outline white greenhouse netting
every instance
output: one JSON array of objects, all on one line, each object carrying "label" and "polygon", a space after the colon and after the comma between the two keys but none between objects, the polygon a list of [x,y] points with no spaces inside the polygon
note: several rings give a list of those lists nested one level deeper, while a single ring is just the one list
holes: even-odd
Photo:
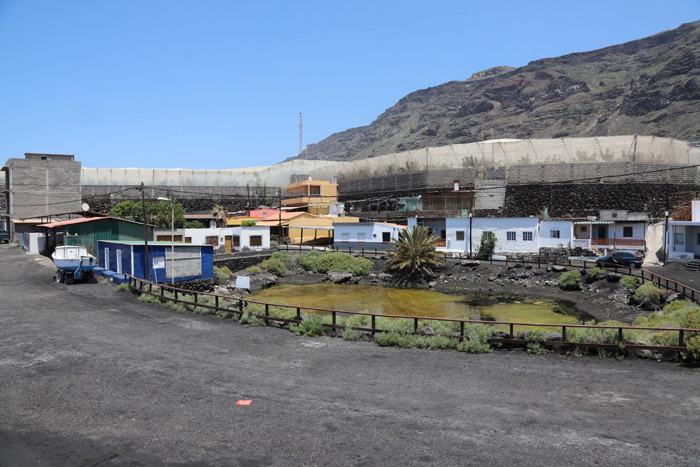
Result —
[{"label": "white greenhouse netting", "polygon": [[507,167],[515,165],[567,164],[621,162],[653,163],[687,165],[700,163],[700,149],[679,140],[649,136],[630,136],[549,139],[499,140],[426,148],[385,155],[362,160],[336,163],[311,171],[311,177],[327,180],[334,175],[342,179],[350,179],[426,170],[426,169]]}]

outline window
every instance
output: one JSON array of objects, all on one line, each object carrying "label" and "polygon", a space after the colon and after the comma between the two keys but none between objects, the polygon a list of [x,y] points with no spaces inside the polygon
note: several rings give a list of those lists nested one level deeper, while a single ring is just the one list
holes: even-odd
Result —
[{"label": "window", "polygon": [[627,226],[623,227],[623,237],[633,237],[633,227],[631,226]]},{"label": "window", "polygon": [[523,239],[523,241],[533,241],[533,232],[529,231],[526,231],[522,233]]},{"label": "window", "polygon": [[342,233],[341,240],[343,242],[349,242],[349,233]]},{"label": "window", "polygon": [[460,231],[456,231],[456,240],[459,241],[464,241],[465,239],[465,231],[464,231],[458,230]]},{"label": "window", "polygon": [[580,228],[580,231],[583,232],[587,232],[587,227],[586,225],[582,225]]},{"label": "window", "polygon": [[391,233],[389,232],[382,232],[382,242],[390,242],[391,240]]},{"label": "window", "polygon": [[234,235],[233,238],[233,246],[236,247],[240,247],[240,236],[238,235]]},{"label": "window", "polygon": [[507,241],[516,241],[516,232],[512,231],[508,231],[507,233],[506,231],[507,237]]},{"label": "window", "polygon": [[550,238],[560,238],[560,231],[558,230],[551,230],[550,233]]},{"label": "window", "polygon": [[218,246],[218,236],[206,236],[205,239],[205,244],[208,245],[214,246]]},{"label": "window", "polygon": [[262,236],[258,235],[256,236],[250,236],[250,246],[262,246]]},{"label": "window", "polygon": [[365,242],[365,233],[363,232],[359,232],[357,235],[357,241],[360,242]]},{"label": "window", "polygon": [[676,244],[680,245],[685,244],[684,235],[684,233],[682,232],[676,232],[674,238],[674,244]]},{"label": "window", "polygon": [[611,217],[613,218],[617,218],[617,215],[619,214],[615,213],[611,213]]}]

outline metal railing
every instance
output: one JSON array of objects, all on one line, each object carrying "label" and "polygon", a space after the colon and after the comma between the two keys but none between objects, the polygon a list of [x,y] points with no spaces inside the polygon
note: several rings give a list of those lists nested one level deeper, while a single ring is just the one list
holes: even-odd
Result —
[{"label": "metal railing", "polygon": [[[517,338],[516,327],[533,329],[548,328],[560,330],[562,340],[545,340],[542,344],[548,346],[560,346],[608,349],[631,349],[667,352],[680,352],[686,350],[685,339],[688,333],[699,334],[700,329],[688,328],[619,326],[579,324],[554,324],[523,322],[492,321],[446,318],[433,318],[417,316],[392,315],[278,304],[237,297],[226,296],[213,293],[193,291],[174,287],[164,284],[158,284],[139,279],[129,274],[125,274],[129,286],[140,293],[156,297],[163,301],[169,300],[178,303],[217,311],[233,313],[241,316],[246,313],[264,321],[267,326],[271,322],[300,324],[303,319],[302,310],[307,313],[326,315],[331,315],[331,323],[324,323],[323,326],[337,330],[351,329],[368,333],[374,336],[378,333],[388,332],[390,330],[377,327],[377,318],[383,318],[413,321],[413,334],[420,334],[419,328],[420,322],[437,321],[457,323],[460,332],[439,336],[465,340],[465,324],[474,324],[490,326],[507,326],[509,333],[505,335],[495,333],[489,342],[506,346],[509,350],[527,345],[528,341],[523,338]],[[656,346],[640,343],[628,342],[624,335],[624,331],[678,332],[677,345]],[[576,328],[599,329],[612,329],[617,330],[616,342],[582,342],[572,341],[567,334],[567,330]],[[340,323],[338,318],[352,315],[360,315],[369,316],[370,323],[365,326],[350,326]],[[293,318],[271,315],[271,307],[293,310]],[[263,314],[253,313],[248,309],[250,304],[263,306]],[[214,297],[214,305],[204,303],[198,298],[202,296]],[[192,295],[193,301],[182,299],[187,295]],[[170,291],[172,297],[166,295],[164,291]],[[229,306],[221,306],[226,302],[230,302]]]}]

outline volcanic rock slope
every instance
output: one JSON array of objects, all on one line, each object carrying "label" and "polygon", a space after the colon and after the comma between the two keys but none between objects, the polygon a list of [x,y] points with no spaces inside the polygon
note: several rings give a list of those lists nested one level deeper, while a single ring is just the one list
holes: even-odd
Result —
[{"label": "volcanic rock slope", "polygon": [[367,126],[350,129],[333,135],[305,149],[303,158],[333,160],[353,160],[424,147],[473,142],[493,138],[546,138],[632,134],[664,136],[690,140],[700,140],[700,20],[650,37],[593,51],[537,60],[521,68],[501,66],[477,73],[467,80],[450,82],[409,94]]}]

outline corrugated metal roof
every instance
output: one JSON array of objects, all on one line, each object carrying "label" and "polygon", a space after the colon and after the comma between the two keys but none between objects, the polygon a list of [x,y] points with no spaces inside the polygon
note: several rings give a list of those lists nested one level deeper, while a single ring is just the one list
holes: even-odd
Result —
[{"label": "corrugated metal roof", "polygon": [[38,225],[38,227],[44,227],[51,228],[63,226],[83,223],[97,221],[101,220],[108,219],[107,217],[95,217],[93,218],[81,218],[55,222],[51,223],[43,224]]}]

